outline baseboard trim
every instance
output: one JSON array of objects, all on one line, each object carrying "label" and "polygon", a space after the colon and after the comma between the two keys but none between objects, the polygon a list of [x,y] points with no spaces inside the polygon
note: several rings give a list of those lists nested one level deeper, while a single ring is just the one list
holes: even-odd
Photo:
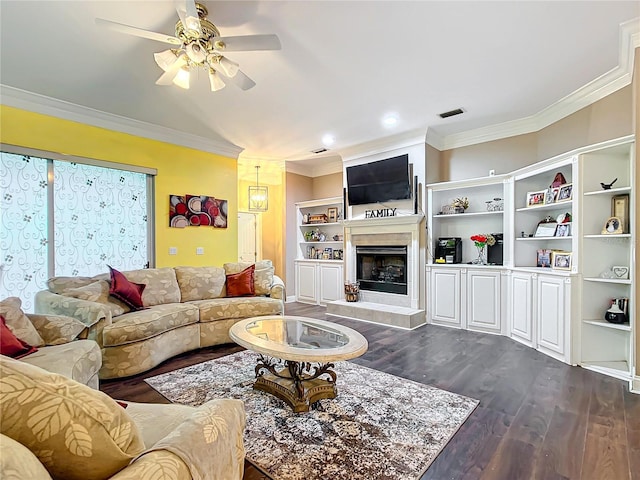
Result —
[{"label": "baseboard trim", "polygon": [[631,392],[636,394],[640,394],[640,376],[634,376],[630,382],[630,390]]}]

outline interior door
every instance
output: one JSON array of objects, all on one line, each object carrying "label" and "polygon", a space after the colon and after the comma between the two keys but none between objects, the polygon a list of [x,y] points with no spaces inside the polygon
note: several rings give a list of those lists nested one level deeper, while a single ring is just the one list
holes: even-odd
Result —
[{"label": "interior door", "polygon": [[261,222],[261,218],[259,214],[248,212],[238,212],[238,261],[245,262],[255,262],[262,259]]}]

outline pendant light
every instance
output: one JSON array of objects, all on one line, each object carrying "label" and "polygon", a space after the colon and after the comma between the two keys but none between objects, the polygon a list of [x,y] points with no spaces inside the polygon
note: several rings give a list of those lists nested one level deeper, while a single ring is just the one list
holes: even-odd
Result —
[{"label": "pendant light", "polygon": [[249,204],[249,211],[264,212],[268,210],[268,187],[264,186],[259,186],[259,181],[258,174],[260,166],[256,166],[256,186],[248,186]]}]

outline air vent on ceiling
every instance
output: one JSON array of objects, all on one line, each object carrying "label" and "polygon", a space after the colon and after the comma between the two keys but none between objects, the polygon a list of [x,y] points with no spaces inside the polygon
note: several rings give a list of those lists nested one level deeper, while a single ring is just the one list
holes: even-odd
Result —
[{"label": "air vent on ceiling", "polygon": [[323,147],[324,148],[319,148],[311,151],[311,153],[316,154],[318,154],[323,153],[328,151],[328,149]]},{"label": "air vent on ceiling", "polygon": [[464,113],[464,112],[462,109],[458,108],[453,110],[439,114],[440,117],[442,118],[446,118]]}]

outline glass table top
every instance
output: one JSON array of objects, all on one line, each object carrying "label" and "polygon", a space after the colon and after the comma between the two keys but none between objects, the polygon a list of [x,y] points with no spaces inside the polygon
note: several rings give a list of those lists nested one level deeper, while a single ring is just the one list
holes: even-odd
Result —
[{"label": "glass table top", "polygon": [[246,332],[254,336],[287,347],[303,348],[308,349],[329,349],[343,347],[349,343],[349,338],[347,334],[336,329],[322,325],[317,324],[312,321],[308,321],[283,317],[273,318],[260,319],[250,322],[246,326]]}]

